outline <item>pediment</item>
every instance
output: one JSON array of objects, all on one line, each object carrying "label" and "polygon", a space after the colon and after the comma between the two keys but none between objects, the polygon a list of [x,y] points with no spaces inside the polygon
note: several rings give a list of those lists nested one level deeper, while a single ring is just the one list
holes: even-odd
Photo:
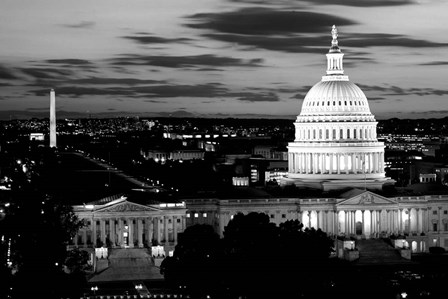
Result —
[{"label": "pediment", "polygon": [[369,191],[366,191],[362,193],[350,198],[341,200],[341,201],[337,203],[337,206],[349,206],[347,205],[354,206],[361,206],[384,205],[394,205],[398,203],[396,201],[382,196]]},{"label": "pediment", "polygon": [[98,213],[108,213],[113,212],[111,213],[117,212],[115,213],[130,212],[138,212],[153,211],[157,210],[157,209],[139,204],[134,203],[126,201],[125,201],[113,205],[101,208],[95,211]]}]

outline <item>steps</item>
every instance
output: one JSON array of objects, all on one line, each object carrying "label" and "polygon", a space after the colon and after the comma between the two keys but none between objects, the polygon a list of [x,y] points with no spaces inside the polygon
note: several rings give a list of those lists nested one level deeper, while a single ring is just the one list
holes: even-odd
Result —
[{"label": "steps", "polygon": [[374,264],[382,265],[405,264],[410,264],[412,262],[401,257],[400,253],[394,248],[381,239],[369,239],[365,240],[359,240],[355,243],[359,251],[359,259],[356,263],[359,265],[376,265]]},{"label": "steps", "polygon": [[128,249],[112,249],[109,253],[109,267],[91,278],[89,282],[125,281],[150,280],[154,279],[158,280],[163,278],[158,267],[155,266],[151,257],[147,249],[139,248],[132,248]]}]

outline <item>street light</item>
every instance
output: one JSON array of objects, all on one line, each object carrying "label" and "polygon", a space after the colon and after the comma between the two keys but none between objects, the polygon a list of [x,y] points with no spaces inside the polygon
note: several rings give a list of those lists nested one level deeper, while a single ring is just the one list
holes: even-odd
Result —
[{"label": "street light", "polygon": [[93,286],[92,288],[91,286],[91,289],[94,293],[95,298],[96,296],[96,291],[98,291],[98,287],[97,286]]}]

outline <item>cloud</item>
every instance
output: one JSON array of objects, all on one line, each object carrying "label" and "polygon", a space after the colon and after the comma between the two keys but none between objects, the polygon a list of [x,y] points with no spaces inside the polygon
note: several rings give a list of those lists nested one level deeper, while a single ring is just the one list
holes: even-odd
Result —
[{"label": "cloud", "polygon": [[385,96],[408,95],[413,95],[422,96],[435,95],[439,96],[448,95],[448,90],[428,88],[410,88],[406,89],[396,86],[388,86],[384,87],[371,85],[357,84],[362,90],[367,91],[378,92],[382,92]]},{"label": "cloud", "polygon": [[235,96],[240,96],[235,100],[246,102],[276,102],[280,101],[279,97],[276,94],[272,93],[259,94],[255,93],[242,93],[240,94],[235,94]]},{"label": "cloud", "polygon": [[[330,40],[328,36],[312,37],[296,36],[292,37],[264,36],[255,35],[253,36],[233,34],[218,34],[215,33],[211,34],[204,34],[201,36],[234,44],[254,47],[262,49],[287,52],[296,53],[324,53],[330,46]],[[253,50],[250,48],[246,50]]]},{"label": "cloud", "polygon": [[414,1],[410,0],[311,0],[304,0],[305,2],[309,2],[313,4],[328,5],[337,5],[348,6],[361,7],[394,6],[407,5],[414,4]]},{"label": "cloud", "polygon": [[94,27],[96,23],[92,21],[81,21],[81,22],[73,24],[63,24],[61,25],[68,28],[83,29],[92,28]]},{"label": "cloud", "polygon": [[386,100],[386,98],[382,97],[369,97],[368,100],[371,101],[379,101]]},{"label": "cloud", "polygon": [[77,66],[80,65],[88,65],[92,64],[90,61],[82,59],[52,59],[44,61],[51,64],[60,64]]},{"label": "cloud", "polygon": [[14,73],[13,71],[1,65],[0,66],[0,79],[7,80],[11,80],[18,79],[18,78]]},{"label": "cloud", "polygon": [[147,80],[132,78],[116,78],[94,77],[87,77],[89,78],[77,79],[68,81],[67,83],[75,84],[92,85],[128,85],[132,86],[137,85],[152,84],[163,83],[166,81],[154,80]]},{"label": "cloud", "polygon": [[114,65],[147,65],[172,68],[186,68],[198,66],[214,66],[218,67],[239,66],[259,66],[262,59],[257,59],[245,60],[236,58],[210,55],[211,54],[192,56],[148,56],[132,54],[126,54],[119,57],[110,59],[111,63]]},{"label": "cloud", "polygon": [[431,61],[433,62],[422,63],[418,65],[425,66],[435,66],[448,65],[448,61]]},{"label": "cloud", "polygon": [[185,25],[192,28],[212,30],[224,33],[259,35],[266,35],[284,33],[304,33],[329,32],[332,24],[339,24],[340,26],[356,24],[354,21],[332,15],[304,11],[284,10],[270,9],[263,7],[253,7],[249,8],[243,8],[237,11],[217,13],[201,13],[187,17],[198,22]]},{"label": "cloud", "polygon": [[68,70],[64,68],[59,69],[55,68],[22,68],[20,69],[24,74],[40,79],[58,79],[62,77],[60,76],[68,76],[72,74],[72,71]]},{"label": "cloud", "polygon": [[392,34],[375,33],[371,34],[364,34],[344,33],[342,38],[340,38],[339,44],[345,47],[358,47],[362,48],[371,47],[388,47],[392,46],[403,47],[415,48],[440,47],[447,47],[448,43],[440,43],[417,39],[413,39],[408,37],[404,35]]},{"label": "cloud", "polygon": [[124,36],[121,38],[129,39],[141,44],[156,44],[177,43],[185,43],[191,41],[191,39],[185,38],[177,38],[173,39],[169,38],[165,38],[151,35],[143,33],[137,33],[136,35],[128,36]]}]

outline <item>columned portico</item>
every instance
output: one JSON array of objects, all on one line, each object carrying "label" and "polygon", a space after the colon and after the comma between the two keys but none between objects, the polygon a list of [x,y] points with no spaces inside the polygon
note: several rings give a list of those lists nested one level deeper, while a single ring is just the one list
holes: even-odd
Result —
[{"label": "columned portico", "polygon": [[[85,220],[89,225],[79,231],[80,239],[75,235],[76,245],[80,247],[110,247],[127,248],[152,246],[153,243],[163,245],[171,250],[176,245],[178,238],[178,233],[183,231],[186,227],[185,222],[185,204],[172,204],[173,207],[168,208],[167,204],[152,206],[146,206],[127,201],[126,198],[121,198],[102,205],[93,205],[75,206],[74,210],[78,217]],[[179,224],[176,222],[179,218]],[[162,223],[158,222],[162,219]]]}]

